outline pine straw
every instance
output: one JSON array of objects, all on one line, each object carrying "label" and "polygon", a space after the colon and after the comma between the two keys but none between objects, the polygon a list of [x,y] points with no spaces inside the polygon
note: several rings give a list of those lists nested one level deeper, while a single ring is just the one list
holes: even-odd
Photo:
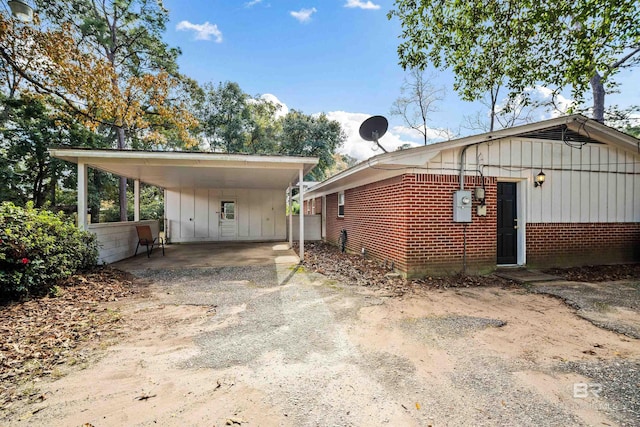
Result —
[{"label": "pine straw", "polygon": [[118,309],[108,308],[107,303],[116,301],[139,292],[129,274],[110,268],[100,268],[88,273],[76,275],[58,287],[58,296],[41,298],[0,306],[0,393],[0,407],[7,409],[11,402],[23,399],[45,399],[38,395],[35,387],[23,387],[27,382],[46,377],[54,378],[62,374],[64,368],[85,362],[92,351],[121,334],[125,326]]},{"label": "pine straw", "polygon": [[379,262],[356,254],[342,253],[337,247],[321,242],[305,243],[305,257],[304,266],[329,277],[351,285],[357,285],[386,290],[398,296],[428,288],[480,287],[485,286],[498,286],[507,287],[516,285],[512,281],[492,275],[483,276],[458,274],[451,276],[434,276],[411,280],[404,279],[396,274],[391,274],[391,262]]}]

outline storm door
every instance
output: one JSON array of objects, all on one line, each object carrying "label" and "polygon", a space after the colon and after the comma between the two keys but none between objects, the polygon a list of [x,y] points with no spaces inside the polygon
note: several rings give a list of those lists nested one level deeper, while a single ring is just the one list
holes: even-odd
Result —
[{"label": "storm door", "polygon": [[221,203],[220,216],[219,220],[220,240],[235,240],[237,233],[237,221],[236,202],[232,200],[223,200]]}]

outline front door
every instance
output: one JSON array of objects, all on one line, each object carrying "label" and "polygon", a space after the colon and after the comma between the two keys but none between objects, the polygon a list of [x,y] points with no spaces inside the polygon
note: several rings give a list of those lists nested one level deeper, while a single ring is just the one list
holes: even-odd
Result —
[{"label": "front door", "polygon": [[498,238],[497,247],[497,264],[517,264],[517,228],[518,224],[517,215],[516,195],[517,183],[513,182],[497,182],[497,234]]},{"label": "front door", "polygon": [[220,240],[233,240],[236,238],[237,230],[237,224],[236,220],[237,216],[236,210],[235,201],[231,200],[221,200],[220,219],[220,228],[219,226],[220,234]]}]

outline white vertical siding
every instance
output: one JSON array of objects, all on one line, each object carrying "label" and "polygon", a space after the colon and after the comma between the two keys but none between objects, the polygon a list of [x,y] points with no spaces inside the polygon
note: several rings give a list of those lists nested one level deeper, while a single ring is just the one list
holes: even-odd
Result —
[{"label": "white vertical siding", "polygon": [[286,238],[285,195],[282,190],[228,189],[181,188],[183,189],[167,189],[166,208],[167,221],[171,224],[171,238],[172,242],[216,241],[220,239],[219,221],[220,209],[221,200],[235,200],[236,208],[237,240],[277,240]]},{"label": "white vertical siding", "polygon": [[[559,141],[537,140],[522,138],[510,138],[481,144],[467,151],[465,170],[479,169],[487,176],[493,176],[507,180],[527,180],[526,185],[531,187],[527,193],[525,211],[529,222],[640,222],[640,153],[628,152],[603,144],[588,144],[580,148],[573,148]],[[432,173],[455,174],[459,164],[460,148],[454,148],[444,151],[425,165]],[[546,181],[542,188],[533,188],[533,181],[541,168],[546,175]]]}]

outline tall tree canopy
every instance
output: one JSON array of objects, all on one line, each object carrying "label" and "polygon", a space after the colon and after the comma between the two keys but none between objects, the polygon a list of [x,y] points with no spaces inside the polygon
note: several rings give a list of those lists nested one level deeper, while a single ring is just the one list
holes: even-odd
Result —
[{"label": "tall tree canopy", "polygon": [[387,16],[399,18],[402,28],[402,41],[398,48],[401,66],[425,68],[429,63],[438,68],[451,68],[455,74],[455,88],[465,100],[477,100],[493,88],[507,86],[512,98],[525,93],[527,88],[540,84],[557,88],[571,88],[573,96],[580,104],[591,87],[593,100],[592,117],[599,121],[604,122],[605,97],[606,89],[615,87],[614,75],[623,68],[635,66],[640,62],[640,3],[636,0],[475,0],[462,1],[431,0],[395,0],[395,8]]},{"label": "tall tree canopy", "polygon": [[340,124],[336,121],[329,120],[325,114],[314,116],[306,115],[296,110],[292,110],[282,118],[282,129],[281,144],[279,148],[279,154],[301,156],[311,156],[320,158],[316,168],[310,173],[309,178],[320,181],[326,178],[326,171],[335,164],[334,153],[340,147],[346,138],[345,134],[342,130]]},{"label": "tall tree canopy", "polygon": [[200,123],[200,134],[203,149],[220,152],[301,156],[313,156],[319,158],[319,163],[310,176],[310,179],[323,179],[335,162],[334,154],[344,141],[346,137],[339,123],[328,119],[326,115],[308,115],[294,109],[283,116],[279,112],[279,106],[258,96],[251,96],[242,91],[239,85],[233,82],[227,82],[216,85],[208,83],[204,85],[200,98],[196,103],[197,116]]},{"label": "tall tree canopy", "polygon": [[[82,118],[87,125],[93,128],[102,125],[110,126],[116,136],[116,148],[126,148],[128,136],[164,144],[167,130],[177,130],[184,142],[192,139],[187,130],[197,122],[184,106],[183,100],[175,98],[176,89],[181,83],[177,70],[176,60],[179,50],[170,48],[161,40],[169,16],[159,0],[71,0],[63,2],[40,1],[36,3],[40,14],[33,24],[21,24],[10,18],[3,12],[0,16],[0,56],[5,64],[15,70],[30,90],[55,96],[65,103],[67,111]],[[121,218],[126,220],[126,181],[122,180],[120,192]]]}]

